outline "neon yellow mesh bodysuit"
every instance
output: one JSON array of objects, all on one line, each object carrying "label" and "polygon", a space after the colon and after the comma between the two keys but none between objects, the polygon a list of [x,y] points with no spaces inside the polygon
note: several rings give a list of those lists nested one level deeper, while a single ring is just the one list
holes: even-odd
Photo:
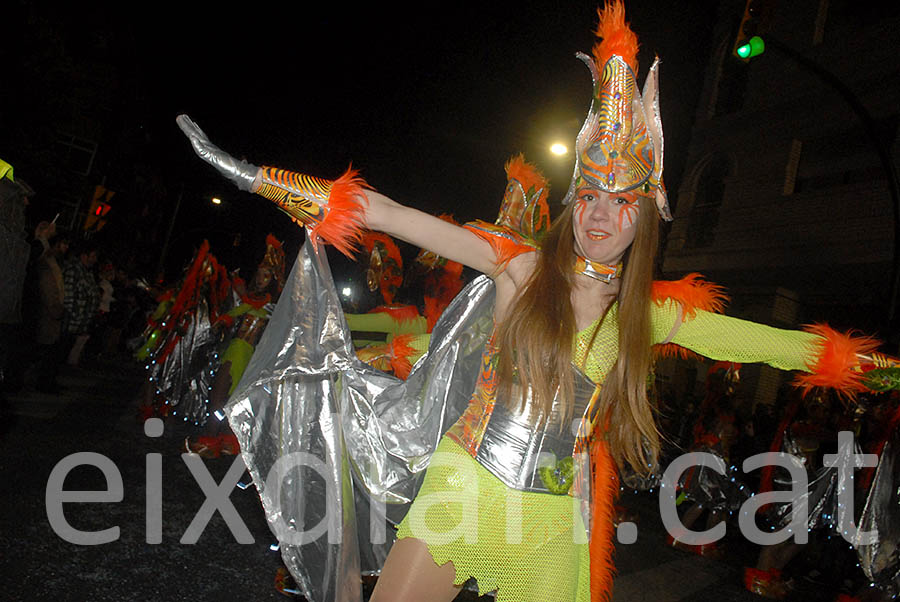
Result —
[{"label": "neon yellow mesh bodysuit", "polygon": [[[456,585],[474,576],[482,593],[495,590],[497,602],[523,602],[535,600],[590,600],[589,558],[584,525],[574,497],[513,490],[479,464],[460,442],[461,423],[479,418],[487,422],[489,416],[463,416],[441,440],[419,493],[398,530],[398,538],[415,537],[424,541],[438,566],[452,560],[456,571]],[[673,342],[712,359],[742,362],[762,362],[786,370],[804,369],[813,359],[816,336],[798,331],[787,331],[703,311],[676,327],[681,315],[679,306],[671,300],[651,307],[654,343]],[[616,360],[618,347],[617,305],[613,305],[599,330],[591,350],[587,348],[597,322],[577,333],[573,344],[574,360],[595,383],[601,383]],[[467,413],[485,413],[484,384],[480,378]],[[496,353],[488,344],[484,355]]]}]

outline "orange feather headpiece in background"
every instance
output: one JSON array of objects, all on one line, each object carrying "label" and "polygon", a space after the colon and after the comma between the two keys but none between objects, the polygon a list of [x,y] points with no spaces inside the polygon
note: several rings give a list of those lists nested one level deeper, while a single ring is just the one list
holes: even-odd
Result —
[{"label": "orange feather headpiece in background", "polygon": [[549,193],[549,183],[536,166],[526,161],[522,153],[511,158],[506,164],[507,185],[500,211],[495,224],[508,226],[531,240],[539,241],[550,228],[550,212],[547,200]]},{"label": "orange feather headpiece in background", "polygon": [[386,234],[370,231],[363,235],[362,243],[368,253],[369,259],[367,273],[367,283],[370,291],[380,290],[384,303],[391,304],[403,280],[403,261],[401,253],[395,242]]},{"label": "orange feather headpiece in background", "polygon": [[266,251],[262,261],[258,264],[260,268],[267,268],[272,271],[272,275],[276,282],[279,293],[283,289],[285,276],[285,253],[281,242],[271,233],[266,236]]}]

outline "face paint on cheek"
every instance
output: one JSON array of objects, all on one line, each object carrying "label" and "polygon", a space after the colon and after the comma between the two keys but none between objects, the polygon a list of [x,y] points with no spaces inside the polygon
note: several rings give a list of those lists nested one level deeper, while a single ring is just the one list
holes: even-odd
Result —
[{"label": "face paint on cheek", "polygon": [[637,203],[630,203],[620,207],[618,219],[618,229],[620,233],[625,229],[633,227],[633,226],[637,219],[639,209]]},{"label": "face paint on cheek", "polygon": [[579,226],[583,224],[583,219],[585,212],[587,204],[585,200],[581,199],[576,201],[574,211],[578,221]]}]

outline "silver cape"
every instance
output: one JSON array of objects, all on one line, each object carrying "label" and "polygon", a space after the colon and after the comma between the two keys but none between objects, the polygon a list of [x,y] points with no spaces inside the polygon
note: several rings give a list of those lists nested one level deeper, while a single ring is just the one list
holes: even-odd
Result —
[{"label": "silver cape", "polygon": [[324,251],[307,242],[302,248],[267,327],[225,411],[242,449],[242,456],[258,490],[269,526],[279,541],[282,557],[304,596],[312,602],[362,600],[360,574],[379,571],[394,538],[392,526],[403,518],[421,483],[427,463],[440,438],[466,408],[479,373],[482,351],[493,326],[493,284],[486,276],[477,278],[452,302],[434,328],[428,352],[416,364],[405,382],[376,370],[357,359]]},{"label": "silver cape", "polygon": [[872,584],[893,596],[900,594],[900,456],[900,430],[894,432],[884,447],[876,473],[871,484],[859,522],[859,532],[877,531],[877,542],[866,545],[857,542],[856,547],[861,568]]},{"label": "silver cape", "polygon": [[[201,298],[190,314],[183,332],[175,329],[168,331],[167,337],[159,342],[155,350],[148,359],[149,378],[156,386],[158,393],[172,409],[173,415],[195,425],[203,425],[207,418],[207,404],[209,397],[212,374],[209,367],[214,360],[216,344],[212,329],[207,301]],[[172,337],[179,337],[177,342],[163,362],[158,363],[156,357]]]},{"label": "silver cape", "polygon": [[[794,505],[805,503],[807,510],[807,529],[829,529],[839,533],[839,492],[848,486],[852,487],[852,482],[844,482],[837,467],[852,461],[849,454],[858,454],[862,452],[856,441],[853,448],[842,448],[838,451],[837,466],[823,466],[808,472],[808,486],[806,492],[795,498],[792,502],[772,505],[771,520],[779,528],[785,528],[790,524]],[[784,435],[783,447],[786,452],[799,460],[803,454],[801,446],[789,429]],[[775,482],[787,488],[792,487],[792,481],[776,476]]]}]

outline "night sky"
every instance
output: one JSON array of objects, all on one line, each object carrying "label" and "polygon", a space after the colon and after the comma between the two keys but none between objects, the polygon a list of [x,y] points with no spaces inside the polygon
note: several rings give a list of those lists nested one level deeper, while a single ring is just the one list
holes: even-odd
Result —
[{"label": "night sky", "polygon": [[[372,186],[402,202],[433,213],[450,212],[461,221],[479,218],[493,220],[505,186],[504,162],[521,151],[551,179],[551,205],[560,201],[572,172],[572,158],[554,159],[545,149],[557,138],[571,145],[590,104],[590,71],[574,57],[576,51],[590,52],[596,20],[596,2],[423,4],[409,11],[388,3],[286,3],[282,9],[248,3],[230,10],[144,3],[92,8],[81,5],[40,17],[53,23],[69,53],[77,57],[79,47],[96,48],[98,35],[125,81],[122,97],[135,104],[115,107],[122,131],[139,133],[143,160],[158,161],[166,178],[168,212],[183,185],[183,201],[176,221],[172,254],[183,254],[203,236],[226,239],[241,231],[244,254],[256,254],[266,231],[275,231],[295,250],[303,235],[267,201],[236,190],[195,156],[173,121],[180,111],[189,114],[220,147],[257,165],[268,164],[333,179],[352,163]],[[709,42],[716,1],[668,2],[657,0],[632,0],[626,3],[628,19],[640,37],[640,84],[656,52],[661,58],[661,102],[666,140],[666,179],[674,205]],[[213,209],[206,199],[218,194],[226,203]],[[129,153],[129,138],[123,136],[121,153]],[[25,114],[21,118],[45,120],[47,116]]]}]

